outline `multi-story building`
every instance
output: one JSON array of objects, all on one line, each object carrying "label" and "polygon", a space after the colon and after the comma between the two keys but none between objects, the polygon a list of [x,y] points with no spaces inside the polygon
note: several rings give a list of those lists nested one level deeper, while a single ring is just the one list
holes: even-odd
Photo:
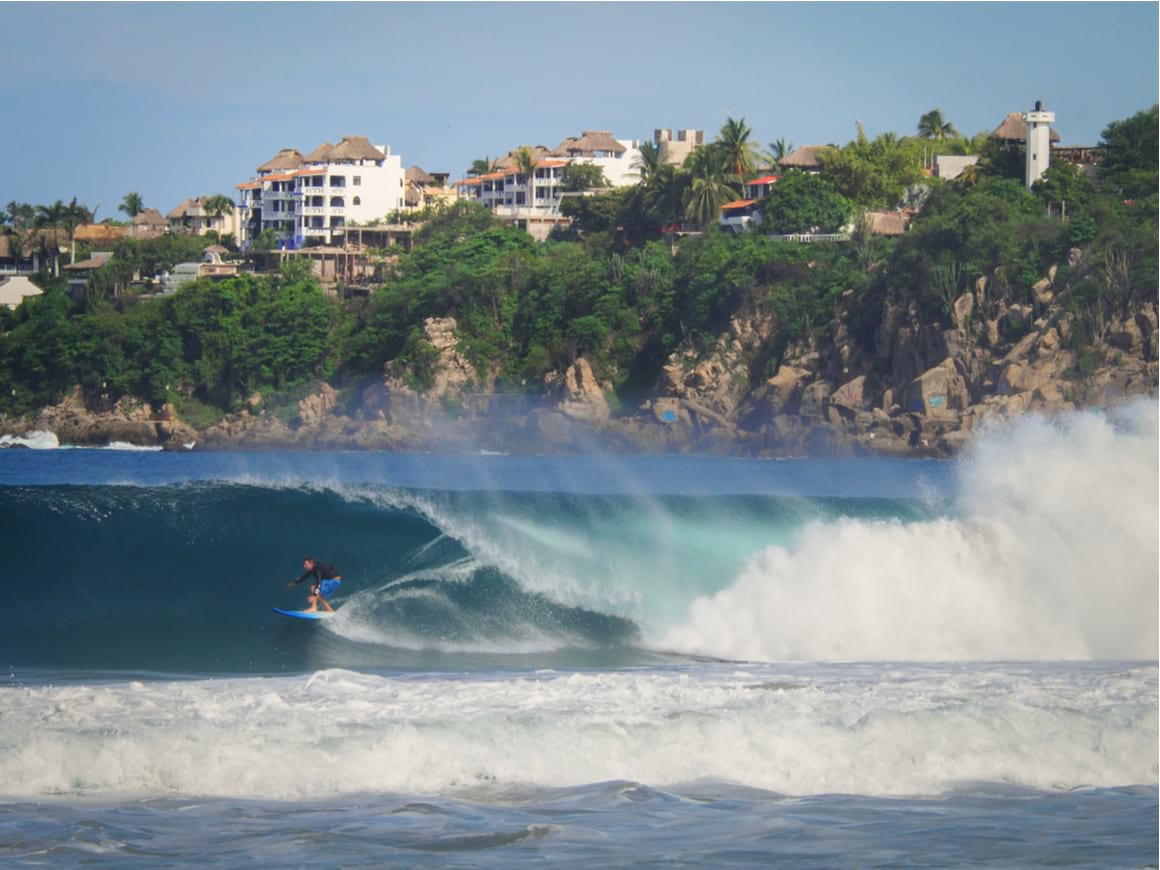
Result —
[{"label": "multi-story building", "polygon": [[209,197],[201,196],[185,200],[166,215],[170,232],[204,235],[211,231],[217,232],[219,237],[236,232],[237,227],[236,210],[233,206],[219,214],[207,207]]},{"label": "multi-story building", "polygon": [[405,207],[406,183],[400,155],[391,154],[389,146],[372,146],[366,137],[346,136],[335,146],[325,142],[304,157],[297,149],[284,149],[257,169],[257,177],[237,186],[240,193],[241,243],[248,247],[261,233],[270,230],[280,246],[293,248],[332,243],[336,237],[345,237],[348,226],[382,219],[392,212]]},{"label": "multi-story building", "polygon": [[635,183],[638,178],[637,161],[640,155],[640,141],[614,139],[609,131],[583,131],[581,137],[568,137],[553,150],[541,146],[524,146],[536,163],[530,180],[520,167],[518,155],[524,148],[514,149],[494,163],[491,172],[455,183],[461,198],[481,203],[499,215],[517,218],[557,214],[563,191],[564,170],[569,164],[584,163],[600,167],[609,186],[614,187]]}]

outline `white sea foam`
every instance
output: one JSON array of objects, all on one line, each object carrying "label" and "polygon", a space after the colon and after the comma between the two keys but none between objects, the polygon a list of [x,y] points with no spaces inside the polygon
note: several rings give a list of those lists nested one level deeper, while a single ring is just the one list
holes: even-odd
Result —
[{"label": "white sea foam", "polygon": [[119,441],[113,441],[106,445],[103,449],[135,452],[159,452],[163,450],[163,447],[158,445],[138,445],[127,442]]},{"label": "white sea foam", "polygon": [[55,433],[41,430],[28,432],[24,437],[18,436],[4,435],[0,436],[0,448],[7,447],[23,447],[31,449],[44,450],[59,449],[61,445]]},{"label": "white sea foam", "polygon": [[986,432],[960,463],[960,493],[947,518],[913,523],[848,520],[807,523],[789,545],[768,547],[754,556],[726,590],[694,600],[684,623],[660,632],[661,645],[690,652],[764,660],[837,660],[1156,659],[1158,641],[1158,442],[1156,402],[1139,402],[1110,414],[1080,413],[1048,421],[1031,416]]},{"label": "white sea foam", "polygon": [[292,799],[367,792],[446,793],[486,786],[529,785],[566,786],[621,779],[663,787],[710,778],[791,794],[850,793],[880,795],[937,794],[964,781],[993,781],[1046,789],[1157,783],[1157,669],[1082,666],[803,666],[700,667],[692,672],[632,672],[391,678],[334,670],[296,677],[0,689],[5,726],[0,733],[0,798],[35,799],[56,795],[208,795]]}]

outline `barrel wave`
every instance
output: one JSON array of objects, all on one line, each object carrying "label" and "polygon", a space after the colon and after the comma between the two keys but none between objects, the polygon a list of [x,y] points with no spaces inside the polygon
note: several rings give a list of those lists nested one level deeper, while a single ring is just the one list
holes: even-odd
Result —
[{"label": "barrel wave", "polygon": [[[1029,420],[984,434],[955,468],[955,486],[899,497],[735,494],[416,488],[347,480],[254,478],[175,483],[9,486],[0,505],[8,562],[9,603],[0,613],[0,664],[21,666],[205,674],[294,672],[329,667],[368,668],[615,666],[697,658],[755,661],[838,661],[1153,660],[1157,642],[1157,409],[1148,402],[1111,414],[1079,414],[1053,422]],[[287,588],[307,554],[335,564],[343,573],[338,616],[319,626],[279,618],[269,608],[304,606],[306,586]]]},{"label": "barrel wave", "polygon": [[[612,664],[672,655],[650,643],[659,629],[683,619],[692,600],[725,587],[752,554],[775,541],[787,541],[801,524],[856,514],[866,520],[922,516],[918,504],[889,500],[738,497],[706,498],[569,495],[554,493],[412,491],[377,486],[299,487],[214,482],[166,486],[58,486],[9,488],[0,509],[0,521],[8,537],[10,604],[0,615],[0,662],[43,667],[202,673],[270,672],[328,667],[425,666],[436,656],[458,656],[493,667],[503,657],[534,655],[544,663]],[[270,613],[271,606],[304,607],[306,584],[287,589],[306,554],[337,564],[345,580],[335,599],[341,615],[324,626],[293,624]]]}]

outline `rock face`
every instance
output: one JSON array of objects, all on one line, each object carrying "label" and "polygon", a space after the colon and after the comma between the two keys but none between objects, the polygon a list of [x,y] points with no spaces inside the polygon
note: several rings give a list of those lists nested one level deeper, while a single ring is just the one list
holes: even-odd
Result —
[{"label": "rock face", "polygon": [[562,395],[558,405],[559,412],[568,418],[589,424],[601,425],[608,421],[610,412],[604,391],[596,380],[589,362],[580,357],[564,374],[561,387]]},{"label": "rock face", "polygon": [[430,318],[423,325],[432,353],[424,376],[389,363],[381,380],[354,393],[321,382],[299,401],[292,420],[263,409],[262,396],[252,396],[242,410],[199,432],[180,420],[173,406],[151,406],[129,399],[90,408],[79,390],[29,420],[0,420],[0,434],[22,435],[37,429],[55,432],[62,443],[101,444],[117,441],[174,448],[329,448],[379,450],[438,450],[688,452],[759,455],[862,454],[949,456],[959,450],[985,420],[1030,412],[1052,414],[1082,406],[1105,405],[1140,395],[1157,396],[1160,338],[1156,305],[1150,302],[1111,320],[1080,357],[1074,348],[1078,329],[1051,272],[1032,288],[1031,304],[1007,304],[991,299],[986,277],[952,302],[944,324],[922,322],[916,310],[887,304],[871,334],[849,327],[846,295],[829,327],[785,348],[776,371],[766,376],[777,326],[770,313],[739,314],[707,349],[686,348],[667,360],[653,394],[636,408],[612,410],[610,383],[601,383],[589,360],[578,357],[564,372],[548,375],[537,395],[496,393],[494,372],[478,372],[460,350],[453,318]]}]

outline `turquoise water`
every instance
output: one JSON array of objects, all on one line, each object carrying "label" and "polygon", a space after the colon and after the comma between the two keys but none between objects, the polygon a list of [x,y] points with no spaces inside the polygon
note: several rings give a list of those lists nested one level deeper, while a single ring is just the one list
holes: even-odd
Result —
[{"label": "turquoise water", "polygon": [[[376,454],[168,454],[103,450],[0,451],[0,524],[13,593],[0,618],[0,858],[7,864],[319,866],[604,866],[1060,864],[1127,866],[1155,863],[1157,834],[1156,413],[1148,406],[1120,419],[1084,416],[1060,427],[1030,424],[993,434],[961,462],[403,456]],[[269,608],[301,606],[304,588],[286,589],[307,553],[337,565],[345,576],[336,617],[316,625],[282,618]]]}]

